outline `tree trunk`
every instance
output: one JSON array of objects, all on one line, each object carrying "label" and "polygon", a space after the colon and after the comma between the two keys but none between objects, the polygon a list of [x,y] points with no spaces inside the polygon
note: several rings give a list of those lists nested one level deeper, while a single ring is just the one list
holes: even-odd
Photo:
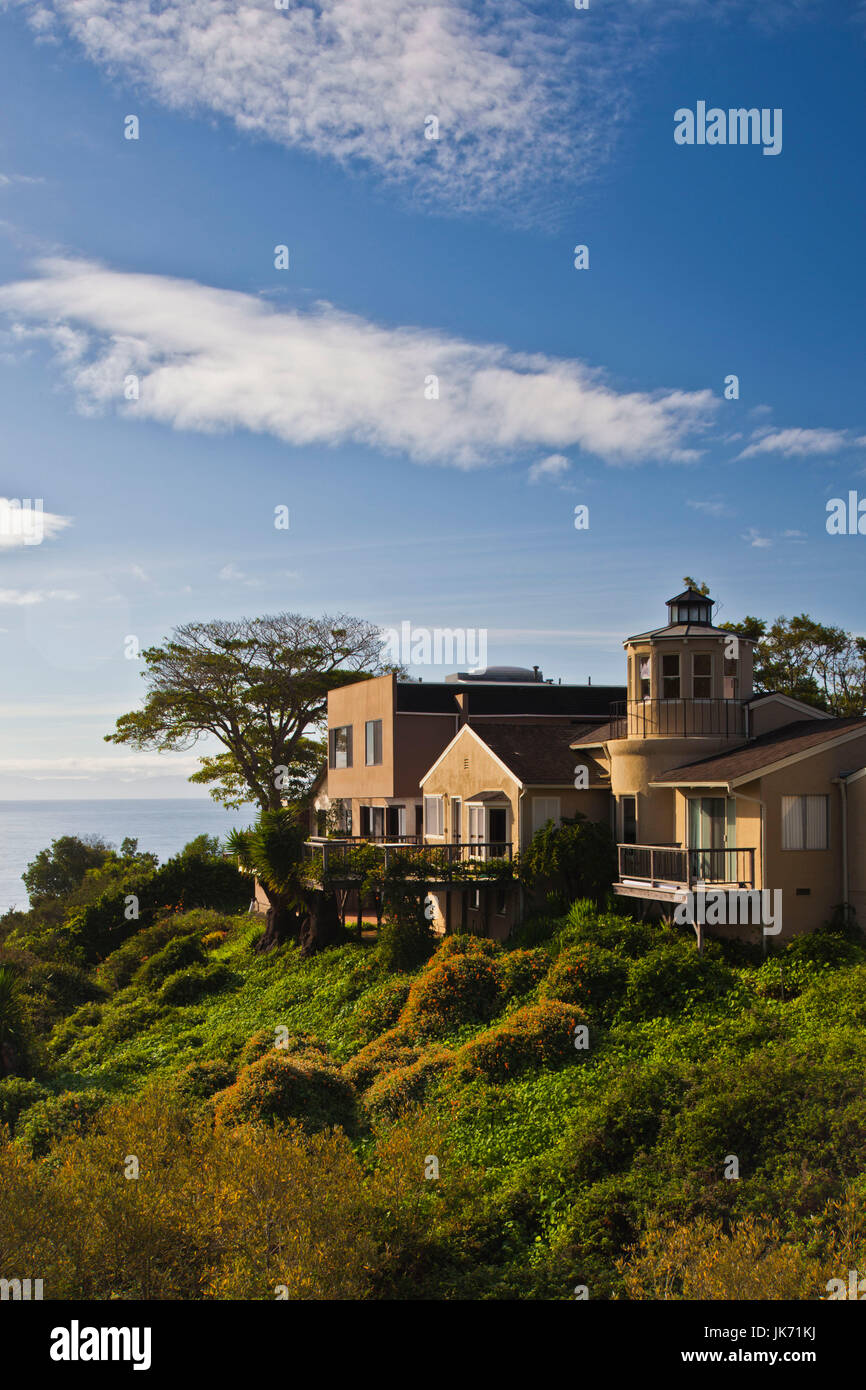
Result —
[{"label": "tree trunk", "polygon": [[268,889],[263,888],[270,904],[266,916],[266,927],[264,935],[257,941],[254,948],[256,952],[263,953],[283,944],[288,940],[298,938],[303,920],[298,910],[279,895]]},{"label": "tree trunk", "polygon": [[335,893],[316,890],[308,895],[309,910],[302,923],[299,936],[300,952],[303,957],[307,957],[338,943],[345,938],[341,929],[339,912]]}]

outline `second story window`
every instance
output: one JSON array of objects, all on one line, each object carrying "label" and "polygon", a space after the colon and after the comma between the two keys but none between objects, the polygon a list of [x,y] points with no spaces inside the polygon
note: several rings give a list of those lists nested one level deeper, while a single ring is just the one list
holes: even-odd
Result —
[{"label": "second story window", "polygon": [[382,720],[372,720],[365,723],[365,761],[367,766],[382,764]]},{"label": "second story window", "polygon": [[662,699],[680,699],[680,658],[678,654],[667,654],[662,657]]},{"label": "second story window", "polygon": [[712,695],[712,655],[708,653],[698,653],[693,656],[693,699],[710,699]]},{"label": "second story window", "polygon": [[651,657],[642,655],[639,659],[639,698],[643,700],[648,700],[651,695]]},{"label": "second story window", "polygon": [[352,726],[341,726],[329,730],[329,767],[335,769],[352,767]]}]

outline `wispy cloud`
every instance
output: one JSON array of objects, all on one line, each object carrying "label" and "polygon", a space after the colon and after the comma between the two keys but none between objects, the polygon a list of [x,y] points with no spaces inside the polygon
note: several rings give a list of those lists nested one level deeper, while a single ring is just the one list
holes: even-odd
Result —
[{"label": "wispy cloud", "polygon": [[733,512],[729,505],[721,501],[707,500],[687,500],[687,506],[704,514],[715,517],[724,517],[733,515]]},{"label": "wispy cloud", "polygon": [[756,548],[768,548],[772,547],[773,543],[771,539],[761,534],[756,528],[752,527],[747,530],[742,539],[748,542],[751,547]]},{"label": "wispy cloud", "polygon": [[[41,277],[0,288],[0,307],[52,343],[82,410],[94,412],[115,406],[130,418],[145,416],[179,428],[212,431],[239,428],[268,433],[295,445],[357,443],[407,455],[417,461],[473,468],[541,449],[579,448],[610,463],[639,463],[649,458],[687,462],[699,456],[694,440],[707,427],[719,405],[711,391],[618,392],[599,371],[578,360],[515,353],[500,345],[474,343],[419,328],[388,328],[324,305],[308,312],[277,310],[253,296],[160,276],[117,272],[86,262],[55,258],[41,263]],[[124,401],[123,382],[130,373],[140,378],[139,400]]]},{"label": "wispy cloud", "polygon": [[552,454],[533,464],[528,471],[528,481],[532,484],[547,480],[560,478],[570,467],[570,461],[562,454]]},{"label": "wispy cloud", "polygon": [[847,431],[832,429],[817,429],[789,428],[781,430],[758,431],[753,436],[753,441],[740,453],[739,458],[746,458],[764,454],[779,454],[786,457],[817,455],[824,455],[852,446]]},{"label": "wispy cloud", "polygon": [[[469,4],[462,0],[291,0],[281,9],[271,0],[209,0],[203,5],[180,0],[135,5],[128,0],[0,0],[0,6],[22,8],[41,39],[71,34],[94,63],[173,110],[226,117],[242,132],[371,171],[388,181],[405,184],[434,211],[509,207],[515,216],[550,215],[552,191],[592,179],[609,159],[631,110],[638,78],[665,42],[693,17],[752,16],[753,0],[694,0],[662,5],[623,0],[605,24],[562,0],[538,13],[524,0]],[[791,0],[780,6],[764,2],[760,14],[792,12]],[[439,120],[438,139],[427,138],[430,116]]]},{"label": "wispy cloud", "polygon": [[46,538],[51,539],[71,524],[71,518],[40,510],[36,504],[39,499],[9,499],[0,496],[0,550],[36,545]]},{"label": "wispy cloud", "polygon": [[0,592],[0,605],[19,606],[30,606],[43,603],[47,601],[58,601],[71,602],[78,599],[78,594],[72,591],[61,589],[42,590],[38,589],[24,589],[2,588]]}]

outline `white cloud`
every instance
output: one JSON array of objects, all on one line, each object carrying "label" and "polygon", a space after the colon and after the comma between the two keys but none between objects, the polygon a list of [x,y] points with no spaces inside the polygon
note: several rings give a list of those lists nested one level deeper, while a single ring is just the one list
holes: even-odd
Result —
[{"label": "white cloud", "polygon": [[[519,212],[530,188],[555,177],[578,182],[594,173],[609,155],[630,101],[626,77],[645,63],[650,51],[634,39],[639,5],[626,35],[627,13],[602,31],[570,7],[540,16],[519,0],[498,0],[495,5],[469,6],[457,0],[293,0],[282,10],[270,0],[210,0],[203,6],[180,0],[141,5],[124,0],[6,0],[23,7],[45,32],[54,18],[79,42],[90,60],[174,110],[225,116],[243,132],[373,171],[391,181],[408,181],[431,206],[464,209],[509,201]],[[428,116],[439,120],[439,139],[424,136]]]},{"label": "white cloud", "polygon": [[[423,329],[383,327],[322,304],[312,311],[278,310],[252,296],[161,276],[116,272],[88,262],[55,259],[41,262],[41,278],[0,287],[0,307],[53,344],[82,410],[94,412],[113,406],[130,417],[145,416],[179,428],[212,431],[238,428],[267,433],[294,445],[357,443],[428,462],[471,468],[539,449],[580,448],[611,463],[638,463],[650,458],[687,462],[699,456],[693,437],[706,428],[719,405],[711,391],[617,392],[600,373],[579,360],[515,353],[500,345],[475,343]],[[140,379],[140,400],[123,400],[123,379],[134,372]],[[439,399],[427,399],[424,385],[437,378]]]},{"label": "white cloud", "polygon": [[[434,210],[509,206],[518,217],[541,216],[549,223],[552,190],[576,185],[596,175],[610,155],[631,108],[636,80],[681,22],[736,13],[752,18],[752,0],[694,0],[662,5],[625,0],[603,25],[563,0],[538,15],[525,0],[478,4],[455,0],[292,0],[281,10],[270,0],[163,0],[139,5],[126,0],[0,0],[0,6],[22,8],[41,39],[69,32],[95,64],[173,110],[226,118],[244,133],[372,171],[391,182],[407,183]],[[439,118],[439,140],[424,137],[429,115]],[[759,12],[775,11],[765,0]]]},{"label": "white cloud", "polygon": [[0,549],[26,546],[31,547],[41,543],[44,538],[51,539],[71,523],[71,518],[44,511],[43,499],[8,499],[0,496]]},{"label": "white cloud", "polygon": [[753,441],[738,457],[746,458],[762,454],[776,453],[788,457],[794,456],[825,455],[850,446],[846,431],[827,429],[812,429],[790,428],[782,430],[756,432],[753,436]]},{"label": "white cloud", "polygon": [[749,528],[742,538],[755,548],[770,548],[773,543],[770,539],[761,535],[756,528]]},{"label": "white cloud", "polygon": [[35,776],[79,778],[102,774],[122,774],[138,778],[171,774],[188,776],[199,768],[199,759],[174,753],[170,757],[157,753],[120,753],[106,756],[0,758],[0,773],[27,773]]},{"label": "white cloud", "polygon": [[532,465],[528,471],[528,481],[534,484],[546,479],[559,477],[570,468],[570,461],[562,454],[552,454]]},{"label": "white cloud", "polygon": [[4,588],[0,590],[0,605],[25,606],[30,606],[48,601],[77,601],[78,595],[74,592],[62,589],[52,590],[28,590]]}]

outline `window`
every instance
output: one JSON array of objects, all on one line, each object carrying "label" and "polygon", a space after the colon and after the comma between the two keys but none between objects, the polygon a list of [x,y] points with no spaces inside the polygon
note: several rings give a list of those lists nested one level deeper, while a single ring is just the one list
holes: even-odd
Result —
[{"label": "window", "polygon": [[507,908],[508,895],[507,890],[497,890],[495,897],[495,910],[496,914],[501,916],[506,914]]},{"label": "window", "polygon": [[365,761],[367,766],[382,764],[382,720],[372,720],[365,723]]},{"label": "window", "polygon": [[416,837],[420,840],[423,836],[423,807],[421,803],[416,803],[415,808],[415,828],[414,832]]},{"label": "window", "polygon": [[678,654],[669,654],[662,657],[662,695],[664,699],[680,699],[680,659]]},{"label": "window", "polygon": [[484,839],[484,806],[469,804],[467,808],[468,818],[468,833],[470,845],[483,843]]},{"label": "window", "polygon": [[352,768],[352,726],[340,726],[329,731],[329,768]]},{"label": "window", "polygon": [[828,848],[828,797],[824,795],[782,796],[782,850],[820,850]]},{"label": "window", "polygon": [[385,807],[360,806],[361,836],[369,839],[383,838],[385,826]]},{"label": "window", "polygon": [[552,820],[557,826],[560,822],[560,797],[532,797],[532,831],[533,835],[546,824],[548,820]]},{"label": "window", "polygon": [[425,833],[429,835],[440,836],[444,834],[444,811],[443,798],[439,796],[428,796],[424,795],[424,819]]},{"label": "window", "polygon": [[335,804],[336,808],[336,825],[338,834],[342,835],[351,836],[352,832],[352,801],[349,799],[338,799]]},{"label": "window", "polygon": [[637,800],[635,796],[626,796],[621,798],[622,832],[622,844],[635,844],[637,840]]},{"label": "window", "polygon": [[639,657],[639,697],[645,700],[650,698],[651,692],[651,658],[648,656]]},{"label": "window", "polygon": [[698,653],[693,656],[693,699],[710,699],[712,695],[712,655],[708,653]]},{"label": "window", "polygon": [[461,798],[453,797],[451,800],[451,839],[453,843],[458,844],[461,842]]},{"label": "window", "polygon": [[406,806],[401,805],[397,806],[389,806],[386,811],[386,833],[389,837],[403,839],[406,834]]}]

